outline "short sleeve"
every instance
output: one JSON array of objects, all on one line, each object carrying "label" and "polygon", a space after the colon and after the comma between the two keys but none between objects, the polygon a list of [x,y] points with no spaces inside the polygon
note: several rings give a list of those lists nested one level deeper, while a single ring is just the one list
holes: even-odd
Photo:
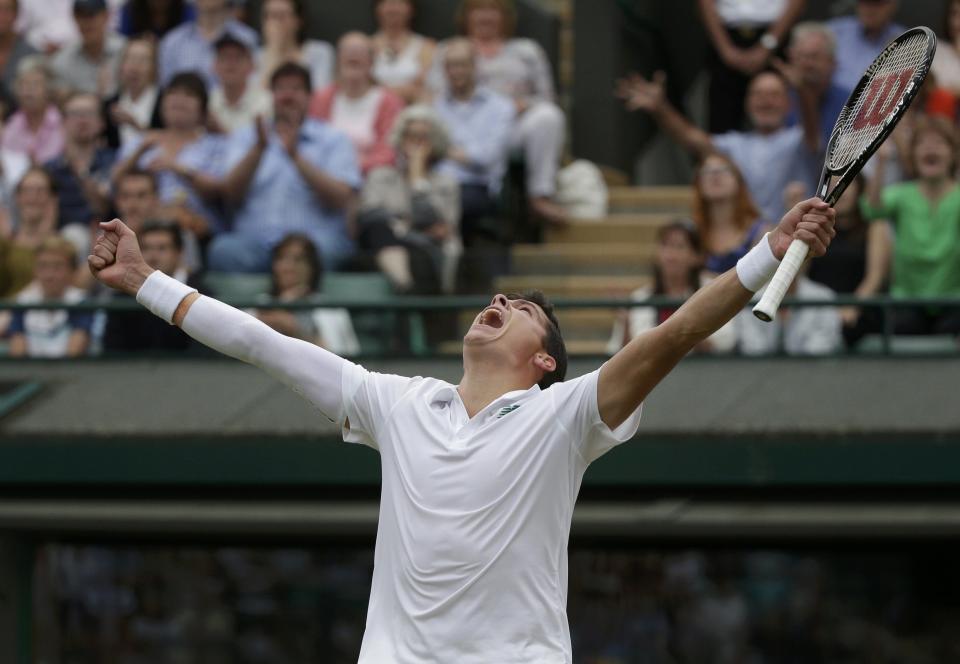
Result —
[{"label": "short sleeve", "polygon": [[389,417],[394,407],[419,379],[371,372],[356,364],[344,362],[341,379],[343,411],[342,434],[344,441],[363,444],[378,450],[379,446],[377,439],[379,429]]},{"label": "short sleeve", "polygon": [[331,177],[358,190],[362,183],[356,150],[346,134],[337,131],[331,136],[320,160],[315,162],[315,165]]},{"label": "short sleeve", "polygon": [[68,325],[73,330],[78,330],[90,333],[93,325],[93,314],[85,311],[70,311],[68,318]]},{"label": "short sleeve", "polygon": [[862,206],[865,216],[871,221],[882,219],[889,219],[893,220],[897,215],[898,210],[902,197],[903,187],[896,185],[884,187],[881,194],[881,200],[879,206],[872,205],[865,195],[862,200]]},{"label": "short sleeve", "polygon": [[7,329],[7,334],[11,336],[24,333],[24,311],[15,311],[12,316],[9,327]]},{"label": "short sleeve", "polygon": [[642,412],[642,404],[622,423],[615,429],[610,429],[601,419],[598,408],[597,389],[601,368],[578,378],[552,385],[547,391],[553,400],[554,414],[558,423],[565,428],[572,437],[572,444],[576,446],[579,454],[586,464],[591,463],[614,447],[633,438],[638,428]]}]

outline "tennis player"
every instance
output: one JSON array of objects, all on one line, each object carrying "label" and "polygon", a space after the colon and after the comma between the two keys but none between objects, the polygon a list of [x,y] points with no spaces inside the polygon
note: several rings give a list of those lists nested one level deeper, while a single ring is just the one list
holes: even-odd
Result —
[{"label": "tennis player", "polygon": [[771,277],[793,237],[809,243],[812,255],[823,255],[833,236],[834,211],[816,198],[797,204],[734,268],[699,291],[664,323],[633,340],[598,370],[564,383],[567,356],[552,308],[540,294],[525,297],[496,295],[463,337],[463,377],[456,386],[433,378],[375,374],[309,343],[281,335],[253,317],[210,298],[146,265],[139,251],[135,234],[118,219],[100,225],[103,231],[87,261],[94,275],[105,284],[134,296],[151,311],[213,349],[262,368],[311,402],[324,415],[341,426],[344,440],[370,446],[381,453],[382,489],[373,579],[360,660],[361,664],[564,664],[573,661],[566,613],[568,533],[582,477],[590,462],[635,435],[644,398],[687,353],[736,314]]}]

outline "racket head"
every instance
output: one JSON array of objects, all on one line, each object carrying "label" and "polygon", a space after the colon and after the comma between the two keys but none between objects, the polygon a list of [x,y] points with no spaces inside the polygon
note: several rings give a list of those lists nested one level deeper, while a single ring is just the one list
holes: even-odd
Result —
[{"label": "racket head", "polygon": [[856,174],[893,130],[918,93],[930,69],[936,50],[937,40],[933,31],[923,25],[906,31],[888,44],[870,65],[852,92],[836,121],[827,145],[823,179],[827,180],[831,176],[840,176],[842,181],[823,197],[832,205]]}]

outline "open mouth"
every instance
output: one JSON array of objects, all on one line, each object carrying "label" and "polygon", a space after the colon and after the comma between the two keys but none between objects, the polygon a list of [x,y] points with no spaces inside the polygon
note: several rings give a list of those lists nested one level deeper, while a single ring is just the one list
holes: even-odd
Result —
[{"label": "open mouth", "polygon": [[497,329],[501,328],[504,322],[503,312],[495,308],[489,308],[482,312],[478,320],[479,324]]}]

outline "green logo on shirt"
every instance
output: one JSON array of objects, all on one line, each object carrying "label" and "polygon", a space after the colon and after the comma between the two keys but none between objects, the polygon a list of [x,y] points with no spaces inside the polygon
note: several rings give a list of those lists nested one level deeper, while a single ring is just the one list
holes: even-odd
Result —
[{"label": "green logo on shirt", "polygon": [[519,408],[520,406],[519,404],[515,404],[510,406],[506,406],[500,409],[497,415],[497,419],[501,418],[507,414]]}]

